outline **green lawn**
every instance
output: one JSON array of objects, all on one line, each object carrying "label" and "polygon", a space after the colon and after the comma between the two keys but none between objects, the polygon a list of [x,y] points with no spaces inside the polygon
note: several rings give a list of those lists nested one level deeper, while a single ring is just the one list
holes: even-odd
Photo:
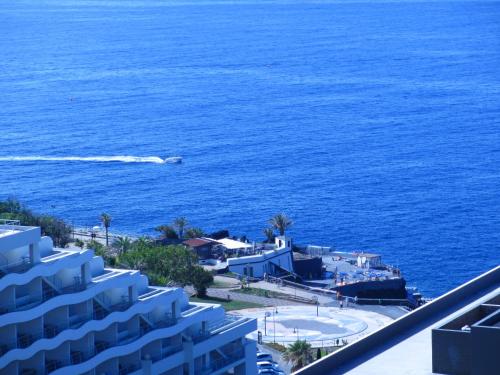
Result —
[{"label": "green lawn", "polygon": [[238,293],[256,295],[256,296],[272,298],[285,298],[289,296],[284,293],[277,292],[259,288],[247,287],[249,288],[245,288],[234,290],[234,292]]},{"label": "green lawn", "polygon": [[260,304],[250,302],[238,301],[234,300],[228,301],[224,299],[213,297],[207,297],[203,298],[195,297],[190,297],[190,301],[194,302],[209,303],[220,304],[227,311],[238,310],[250,308],[258,308],[265,306]]}]

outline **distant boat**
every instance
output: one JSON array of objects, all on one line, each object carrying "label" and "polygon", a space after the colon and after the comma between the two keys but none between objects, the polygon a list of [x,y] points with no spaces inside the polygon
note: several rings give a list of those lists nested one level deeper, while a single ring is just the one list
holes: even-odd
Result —
[{"label": "distant boat", "polygon": [[168,157],[164,159],[165,164],[166,163],[173,164],[178,164],[182,163],[182,157],[176,156],[172,157]]}]

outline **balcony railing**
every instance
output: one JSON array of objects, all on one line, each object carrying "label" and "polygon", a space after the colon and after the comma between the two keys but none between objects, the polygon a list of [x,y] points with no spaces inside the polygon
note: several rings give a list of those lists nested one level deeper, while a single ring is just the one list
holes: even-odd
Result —
[{"label": "balcony railing", "polygon": [[24,273],[35,266],[41,264],[45,264],[45,262],[55,261],[61,258],[67,252],[61,251],[56,251],[54,250],[47,254],[41,257],[41,263],[35,263],[31,262],[29,255],[26,255],[17,260],[13,261],[9,261],[7,257],[0,253],[0,279],[5,276],[9,274],[14,273],[20,274]]}]

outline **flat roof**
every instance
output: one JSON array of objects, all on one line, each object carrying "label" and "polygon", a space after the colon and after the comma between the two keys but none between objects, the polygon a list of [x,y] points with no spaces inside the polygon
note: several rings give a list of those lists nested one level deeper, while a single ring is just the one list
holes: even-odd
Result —
[{"label": "flat roof", "polygon": [[253,245],[242,242],[228,238],[225,238],[217,240],[212,240],[221,244],[229,250],[242,249],[252,248],[252,246]]},{"label": "flat roof", "polygon": [[408,375],[432,374],[432,347],[431,334],[433,329],[477,306],[497,296],[500,291],[500,265],[494,269],[466,283],[404,316],[383,328],[300,370],[296,374],[304,375],[317,374],[321,375],[332,374],[355,374],[359,375],[392,374],[404,374]]}]

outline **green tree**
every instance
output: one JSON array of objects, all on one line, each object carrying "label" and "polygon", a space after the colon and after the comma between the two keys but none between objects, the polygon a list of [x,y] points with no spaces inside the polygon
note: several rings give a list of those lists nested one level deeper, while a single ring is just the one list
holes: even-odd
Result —
[{"label": "green tree", "polygon": [[90,249],[94,250],[94,254],[98,256],[100,256],[104,258],[107,255],[105,250],[104,245],[99,242],[95,240],[90,240],[92,241],[87,242],[87,248]]},{"label": "green tree", "polygon": [[12,197],[5,201],[0,201],[0,219],[19,220],[21,225],[32,226],[40,226],[42,235],[51,237],[56,247],[65,247],[71,240],[72,228],[64,221],[56,217],[48,215],[39,215],[34,213]]},{"label": "green tree", "polygon": [[266,238],[265,242],[269,243],[273,243],[275,240],[275,234],[273,228],[269,227],[263,230],[263,232],[266,237]]},{"label": "green tree", "polygon": [[85,244],[81,239],[76,239],[75,241],[75,245],[76,247],[80,247],[82,249],[84,248]]},{"label": "green tree", "polygon": [[119,256],[119,263],[127,268],[137,269],[147,274],[151,281],[158,282],[164,285],[193,285],[198,294],[203,295],[210,284],[213,280],[211,274],[205,271],[198,265],[198,261],[195,254],[183,246],[177,245],[161,246],[145,241],[139,241],[134,242],[130,250]]},{"label": "green tree", "polygon": [[280,213],[271,218],[269,222],[270,222],[271,226],[277,230],[281,236],[285,235],[286,230],[294,223],[285,215],[286,214]]},{"label": "green tree", "polygon": [[113,247],[117,249],[120,255],[127,252],[131,247],[132,246],[132,242],[130,238],[126,236],[124,237],[120,236],[118,237],[117,237],[113,243]]},{"label": "green tree", "polygon": [[198,297],[205,297],[207,294],[207,289],[209,285],[213,282],[213,278],[212,274],[208,271],[199,266],[195,266],[192,271],[191,278],[191,282],[195,290]]},{"label": "green tree", "polygon": [[184,232],[188,224],[188,222],[186,218],[184,217],[179,217],[174,220],[173,225],[178,231],[178,235],[180,239],[183,239],[184,237]]},{"label": "green tree", "polygon": [[311,345],[306,342],[307,341],[298,340],[289,345],[286,350],[283,354],[283,359],[291,363],[292,365],[292,371],[295,371],[307,365],[312,362]]},{"label": "green tree", "polygon": [[112,218],[109,214],[105,213],[103,213],[100,215],[100,219],[105,229],[106,243],[106,247],[110,246],[109,245],[109,228],[111,224]]},{"label": "green tree", "polygon": [[204,235],[204,233],[202,229],[201,228],[193,227],[186,230],[185,237],[190,239],[192,238],[196,238],[203,237]]},{"label": "green tree", "polygon": [[178,239],[179,237],[177,233],[173,227],[168,225],[161,225],[157,227],[156,226],[155,230],[161,233],[161,237],[163,238],[170,239]]}]

